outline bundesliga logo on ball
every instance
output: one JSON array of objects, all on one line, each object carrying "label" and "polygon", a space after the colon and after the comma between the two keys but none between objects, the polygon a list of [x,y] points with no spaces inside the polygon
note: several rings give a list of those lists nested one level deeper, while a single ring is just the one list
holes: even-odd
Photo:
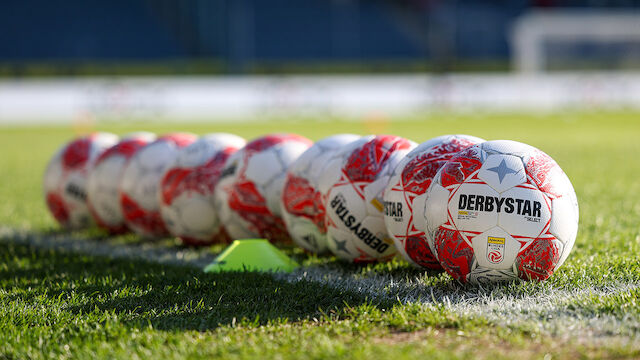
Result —
[{"label": "bundesliga logo on ball", "polygon": [[427,238],[430,248],[446,271],[461,282],[491,282],[518,278],[528,280],[545,280],[564,262],[571,250],[577,234],[579,212],[576,195],[568,178],[552,158],[534,147],[513,141],[500,140],[486,142],[469,148],[455,155],[439,170],[427,192],[424,208]]}]

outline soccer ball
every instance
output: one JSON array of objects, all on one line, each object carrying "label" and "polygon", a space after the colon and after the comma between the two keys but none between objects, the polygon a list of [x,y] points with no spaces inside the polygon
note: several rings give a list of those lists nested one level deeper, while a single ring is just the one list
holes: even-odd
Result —
[{"label": "soccer ball", "polygon": [[429,246],[447,272],[459,281],[476,283],[509,280],[518,278],[528,280],[545,280],[564,262],[571,250],[577,234],[579,213],[577,199],[570,181],[555,161],[545,153],[533,147],[514,141],[499,140],[486,142],[471,147],[455,155],[439,170],[427,192],[425,204],[426,232]]},{"label": "soccer ball", "polygon": [[384,219],[387,230],[401,255],[414,266],[436,270],[442,269],[438,261],[431,252],[427,243],[424,231],[424,219],[423,208],[413,206],[415,201],[424,203],[424,197],[433,177],[442,165],[456,153],[468,147],[485,141],[482,139],[466,135],[443,135],[429,140],[419,145],[406,155],[395,168],[388,185],[384,192]]},{"label": "soccer ball", "polygon": [[245,147],[234,153],[227,159],[214,194],[216,208],[228,234],[233,239],[253,238],[258,237],[265,238],[273,242],[291,242],[280,213],[280,200],[288,166],[294,162],[304,151],[312,145],[311,141],[298,135],[290,134],[271,134],[259,138],[247,143]]},{"label": "soccer ball", "polygon": [[167,169],[161,181],[159,196],[161,217],[172,235],[180,237],[185,244],[195,246],[209,245],[215,242],[228,242],[228,237],[222,228],[217,214],[214,207],[213,197],[215,188],[225,162],[229,156],[245,145],[246,141],[236,135],[220,133],[201,136],[197,141],[186,147],[179,150],[177,157]]},{"label": "soccer ball", "polygon": [[393,169],[398,163],[416,144],[406,139],[397,136],[381,135],[373,138],[344,156],[338,180],[331,185],[328,194],[326,206],[327,238],[330,250],[338,257],[346,261],[359,262],[387,261],[394,257],[397,252],[392,239],[388,236],[383,219],[383,206],[382,193],[387,185]]},{"label": "soccer ball", "polygon": [[107,133],[95,133],[90,135],[73,140],[59,149],[49,162],[44,174],[43,183],[44,193],[48,209],[61,226],[68,229],[77,229],[86,227],[94,224],[87,203],[87,181],[88,175],[96,160],[103,151],[117,142],[118,136]]},{"label": "soccer ball", "polygon": [[128,230],[125,224],[118,194],[120,181],[125,167],[129,159],[134,155],[136,151],[155,139],[155,134],[141,132],[125,135],[119,142],[102,153],[97,160],[93,168],[89,174],[87,188],[87,202],[93,218],[98,225],[103,228],[114,234],[123,233]]},{"label": "soccer ball", "polygon": [[326,168],[328,160],[332,158],[332,154],[352,142],[360,138],[360,136],[348,134],[341,134],[328,137],[318,141],[301,155],[288,169],[280,204],[282,216],[291,237],[296,244],[310,252],[320,254],[327,252],[325,217],[325,208],[319,188],[319,180]]},{"label": "soccer ball", "polygon": [[[342,168],[343,164],[352,152],[361,147],[376,137],[373,135],[359,137],[353,141],[332,152],[329,154],[322,172],[318,180],[318,188],[326,210],[326,200],[333,185],[339,180],[342,175]],[[326,213],[325,215],[325,223],[326,221]]]},{"label": "soccer ball", "polygon": [[137,234],[146,238],[155,238],[169,235],[159,211],[158,191],[161,178],[165,170],[177,156],[177,150],[190,144],[196,140],[196,136],[191,134],[173,133],[161,137],[136,152],[125,167],[120,184],[120,202],[126,225]]}]

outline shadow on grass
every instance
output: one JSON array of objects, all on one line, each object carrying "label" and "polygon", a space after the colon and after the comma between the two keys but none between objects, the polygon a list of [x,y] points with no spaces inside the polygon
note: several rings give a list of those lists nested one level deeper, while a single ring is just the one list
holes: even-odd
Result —
[{"label": "shadow on grass", "polygon": [[37,237],[59,239],[72,239],[80,241],[91,241],[108,242],[120,244],[135,244],[139,245],[150,244],[160,244],[177,248],[194,248],[180,244],[176,238],[168,237],[158,239],[152,238],[144,238],[129,232],[128,233],[114,234],[98,227],[87,229],[71,230],[55,227],[33,232],[23,233],[19,235],[26,237]]},{"label": "shadow on grass", "polygon": [[114,312],[133,327],[152,325],[155,329],[169,330],[190,330],[205,331],[243,321],[260,324],[283,321],[296,321],[321,317],[328,312],[339,317],[347,308],[367,304],[382,308],[391,307],[390,303],[373,303],[360,294],[305,281],[289,282],[276,280],[269,274],[250,272],[232,272],[217,274],[205,274],[200,269],[156,264],[143,261],[109,259],[105,257],[92,257],[37,249],[24,245],[0,244],[0,286],[8,292],[7,296],[18,296],[23,301],[33,302],[60,299],[65,299],[64,309],[80,316],[94,312]]},{"label": "shadow on grass", "polygon": [[57,237],[61,237],[82,238],[94,240],[99,241],[106,240],[114,237],[114,235],[108,233],[97,228],[93,229],[83,230],[71,230],[55,227],[44,229],[41,231],[32,233],[32,235],[42,236]]},{"label": "shadow on grass", "polygon": [[[243,321],[260,324],[318,318],[330,313],[333,318],[349,317],[349,310],[365,304],[380,309],[389,309],[396,305],[404,294],[418,301],[436,304],[473,302],[482,298],[528,296],[536,293],[541,288],[535,284],[494,284],[479,286],[460,285],[449,277],[437,272],[427,273],[399,261],[365,266],[343,263],[332,258],[318,258],[304,254],[293,248],[285,249],[306,265],[325,267],[329,270],[338,270],[336,277],[348,280],[342,285],[333,282],[326,284],[317,281],[301,279],[291,282],[277,279],[269,274],[250,272],[232,272],[217,274],[205,274],[198,268],[159,264],[143,260],[113,259],[103,256],[92,256],[46,250],[31,246],[0,243],[0,287],[9,292],[0,298],[36,302],[52,299],[64,299],[64,309],[80,316],[92,312],[117,314],[123,321],[134,327],[143,327],[151,324],[154,328],[166,330],[191,330],[204,331]],[[74,233],[71,238],[83,241],[83,235]]]}]

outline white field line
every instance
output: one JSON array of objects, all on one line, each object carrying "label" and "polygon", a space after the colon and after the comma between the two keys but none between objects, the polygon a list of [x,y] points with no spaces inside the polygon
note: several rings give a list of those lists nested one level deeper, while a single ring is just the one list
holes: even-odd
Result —
[{"label": "white field line", "polygon": [[[514,326],[565,338],[574,338],[588,341],[622,337],[634,341],[640,340],[640,318],[632,313],[622,319],[612,315],[594,313],[569,306],[580,300],[594,296],[601,297],[630,291],[639,287],[637,283],[612,283],[604,287],[584,287],[572,289],[562,289],[544,288],[534,294],[507,291],[503,288],[490,289],[461,287],[452,282],[451,286],[435,287],[424,284],[418,276],[396,276],[376,273],[365,276],[336,267],[322,266],[301,267],[291,273],[273,273],[276,279],[289,282],[307,281],[324,285],[347,292],[355,292],[375,301],[398,302],[404,304],[414,303],[426,307],[441,307],[453,313],[474,317],[481,317],[498,326]],[[104,256],[121,259],[137,259],[158,263],[202,268],[213,260],[214,254],[203,251],[168,248],[154,243],[130,244],[113,244],[106,241],[87,239],[74,239],[65,234],[55,235],[37,235],[0,227],[0,242],[28,245],[38,248],[96,256]]]},{"label": "white field line", "polygon": [[512,326],[557,336],[580,339],[599,337],[606,338],[621,336],[640,340],[640,317],[631,315],[621,319],[611,315],[590,312],[579,309],[572,309],[570,305],[592,296],[601,297],[630,291],[639,287],[640,284],[628,283],[613,283],[603,287],[586,287],[571,289],[560,289],[546,288],[534,294],[512,293],[499,288],[495,290],[478,288],[467,288],[453,284],[445,288],[435,287],[423,284],[419,278],[396,278],[390,275],[377,274],[365,277],[336,269],[324,267],[301,268],[290,274],[278,273],[275,277],[288,281],[297,281],[304,280],[321,283],[334,288],[360,293],[373,300],[396,301],[403,304],[416,303],[425,307],[443,307],[452,313],[472,317],[481,317],[498,326]]}]

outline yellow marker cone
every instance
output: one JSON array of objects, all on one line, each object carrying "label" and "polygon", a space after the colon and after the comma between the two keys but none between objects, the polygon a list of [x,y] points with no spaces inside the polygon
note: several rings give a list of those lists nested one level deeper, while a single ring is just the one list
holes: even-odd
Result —
[{"label": "yellow marker cone", "polygon": [[262,272],[277,271],[290,272],[299,266],[299,265],[265,239],[244,239],[242,240],[236,240],[219,255],[216,258],[213,262],[204,268],[204,272],[243,271],[257,271]]}]

